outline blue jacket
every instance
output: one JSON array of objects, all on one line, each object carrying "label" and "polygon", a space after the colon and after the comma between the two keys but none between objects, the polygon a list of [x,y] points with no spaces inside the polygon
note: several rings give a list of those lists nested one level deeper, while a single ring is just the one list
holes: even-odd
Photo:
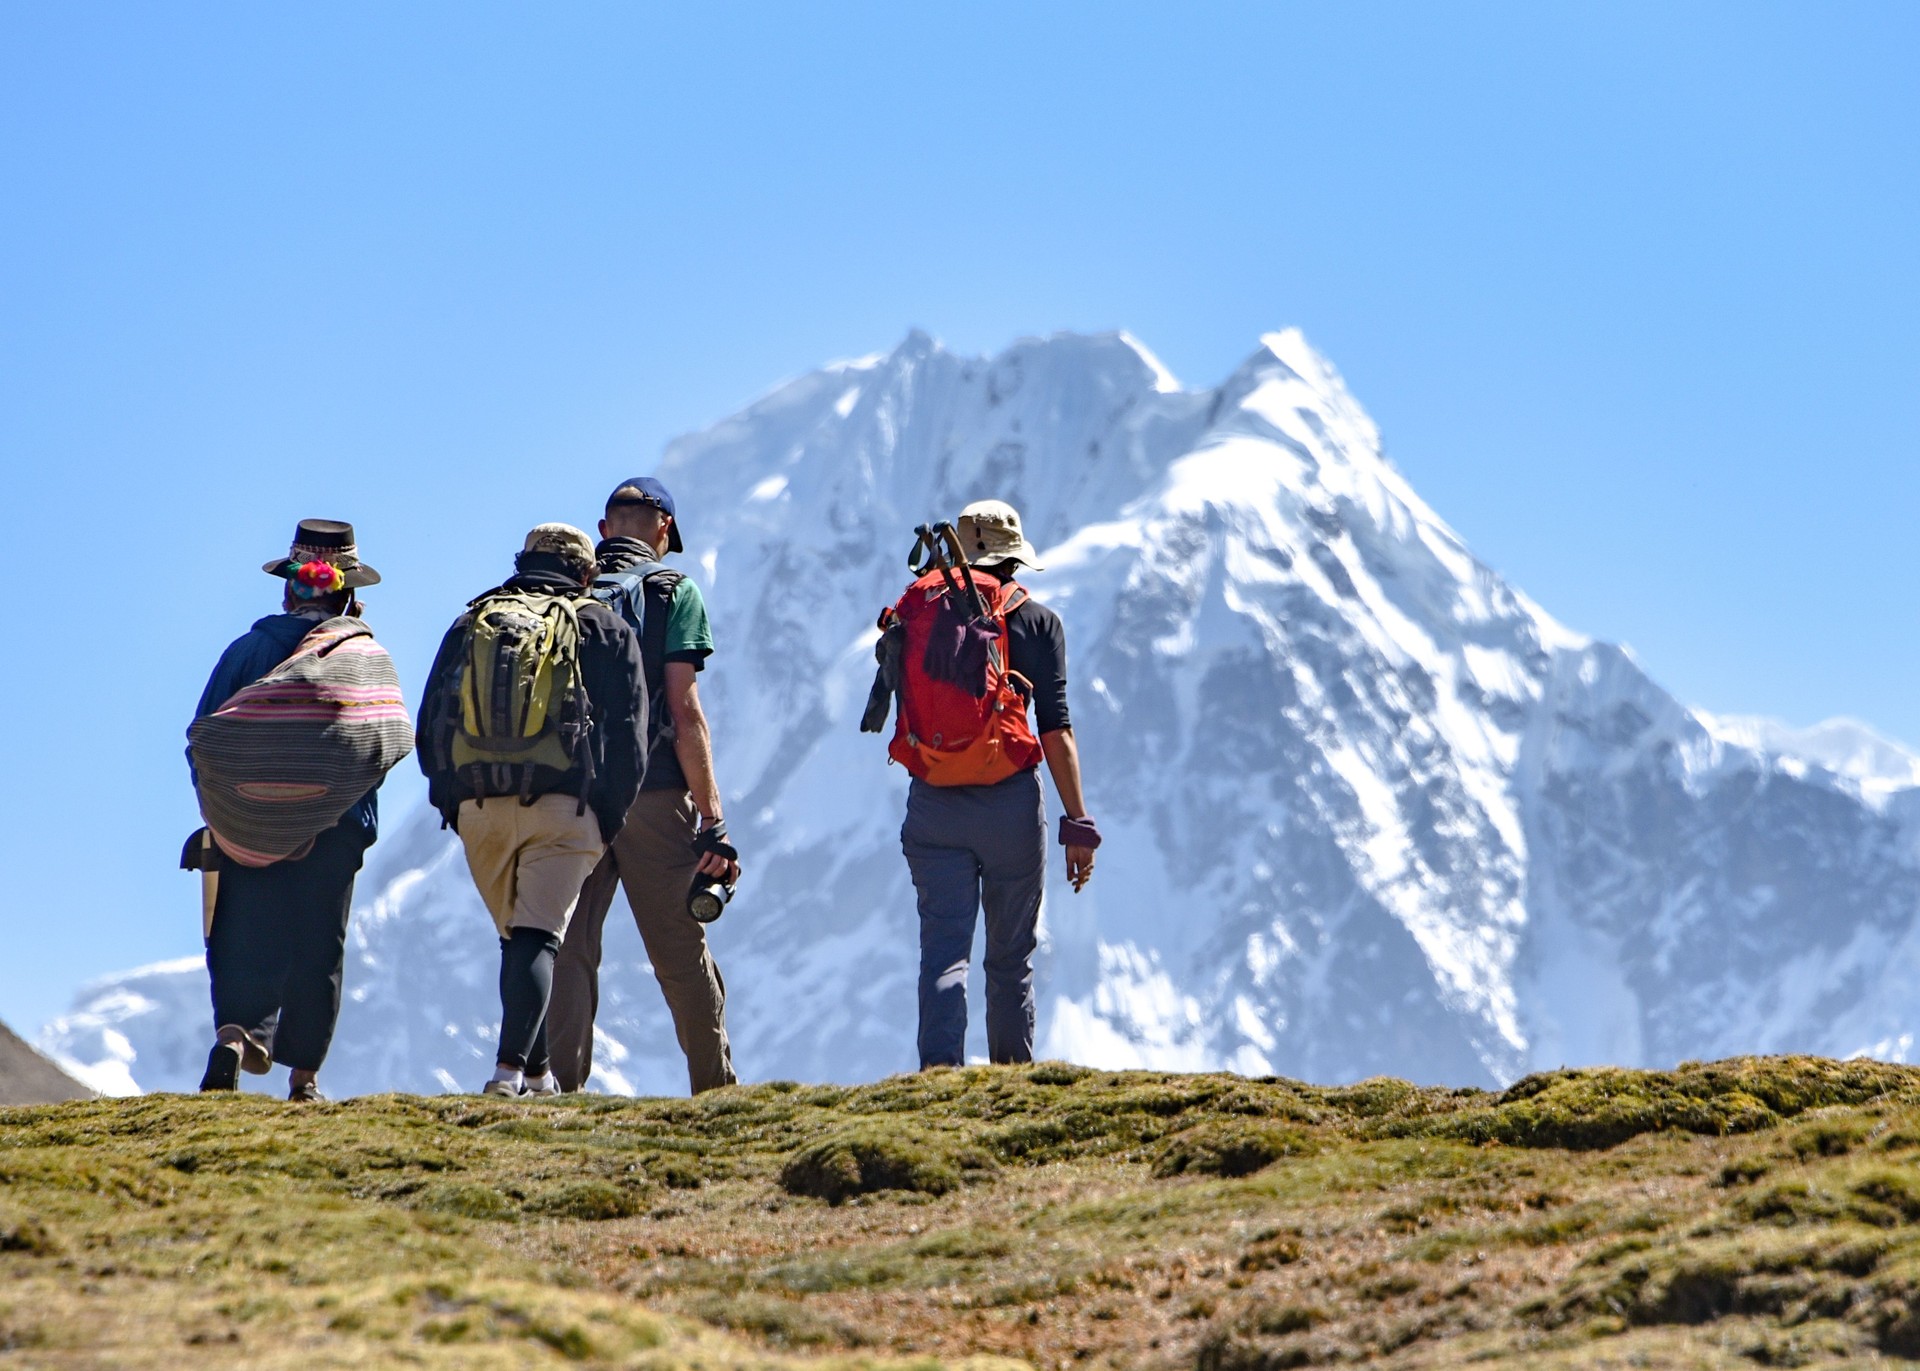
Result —
[{"label": "blue jacket", "polygon": [[[196,720],[214,712],[238,691],[264,677],[289,657],[308,632],[321,621],[310,617],[283,613],[262,618],[224,651],[203,692],[195,713]],[[377,784],[348,811],[341,824],[358,825],[368,846],[378,837]],[[190,749],[188,753],[189,772],[196,784]]]}]

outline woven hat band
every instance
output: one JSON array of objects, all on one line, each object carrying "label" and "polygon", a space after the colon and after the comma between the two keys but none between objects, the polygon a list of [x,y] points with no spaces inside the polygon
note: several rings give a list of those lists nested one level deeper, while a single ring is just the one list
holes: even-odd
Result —
[{"label": "woven hat band", "polygon": [[290,549],[289,560],[297,565],[312,561],[327,561],[344,571],[358,567],[357,547],[327,548],[295,543]]}]

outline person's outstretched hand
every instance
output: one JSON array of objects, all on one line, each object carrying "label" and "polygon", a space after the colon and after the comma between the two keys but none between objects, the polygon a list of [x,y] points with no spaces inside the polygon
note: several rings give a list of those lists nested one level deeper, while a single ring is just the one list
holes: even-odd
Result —
[{"label": "person's outstretched hand", "polygon": [[1095,854],[1092,847],[1069,845],[1065,848],[1066,854],[1068,878],[1076,894],[1086,885],[1093,872]]}]

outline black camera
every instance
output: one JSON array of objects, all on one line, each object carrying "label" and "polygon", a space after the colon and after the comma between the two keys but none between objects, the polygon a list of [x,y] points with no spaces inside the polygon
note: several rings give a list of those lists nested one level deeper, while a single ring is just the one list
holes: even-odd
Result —
[{"label": "black camera", "polygon": [[690,887],[687,902],[688,914],[698,922],[708,924],[718,919],[735,893],[735,885],[724,882],[712,875],[698,874]]}]

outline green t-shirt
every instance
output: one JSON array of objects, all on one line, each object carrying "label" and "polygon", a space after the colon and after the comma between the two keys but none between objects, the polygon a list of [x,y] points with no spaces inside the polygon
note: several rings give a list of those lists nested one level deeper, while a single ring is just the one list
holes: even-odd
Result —
[{"label": "green t-shirt", "polygon": [[683,577],[675,588],[670,604],[664,648],[664,660],[689,662],[699,670],[714,647],[708,616],[698,585],[689,577]]}]

